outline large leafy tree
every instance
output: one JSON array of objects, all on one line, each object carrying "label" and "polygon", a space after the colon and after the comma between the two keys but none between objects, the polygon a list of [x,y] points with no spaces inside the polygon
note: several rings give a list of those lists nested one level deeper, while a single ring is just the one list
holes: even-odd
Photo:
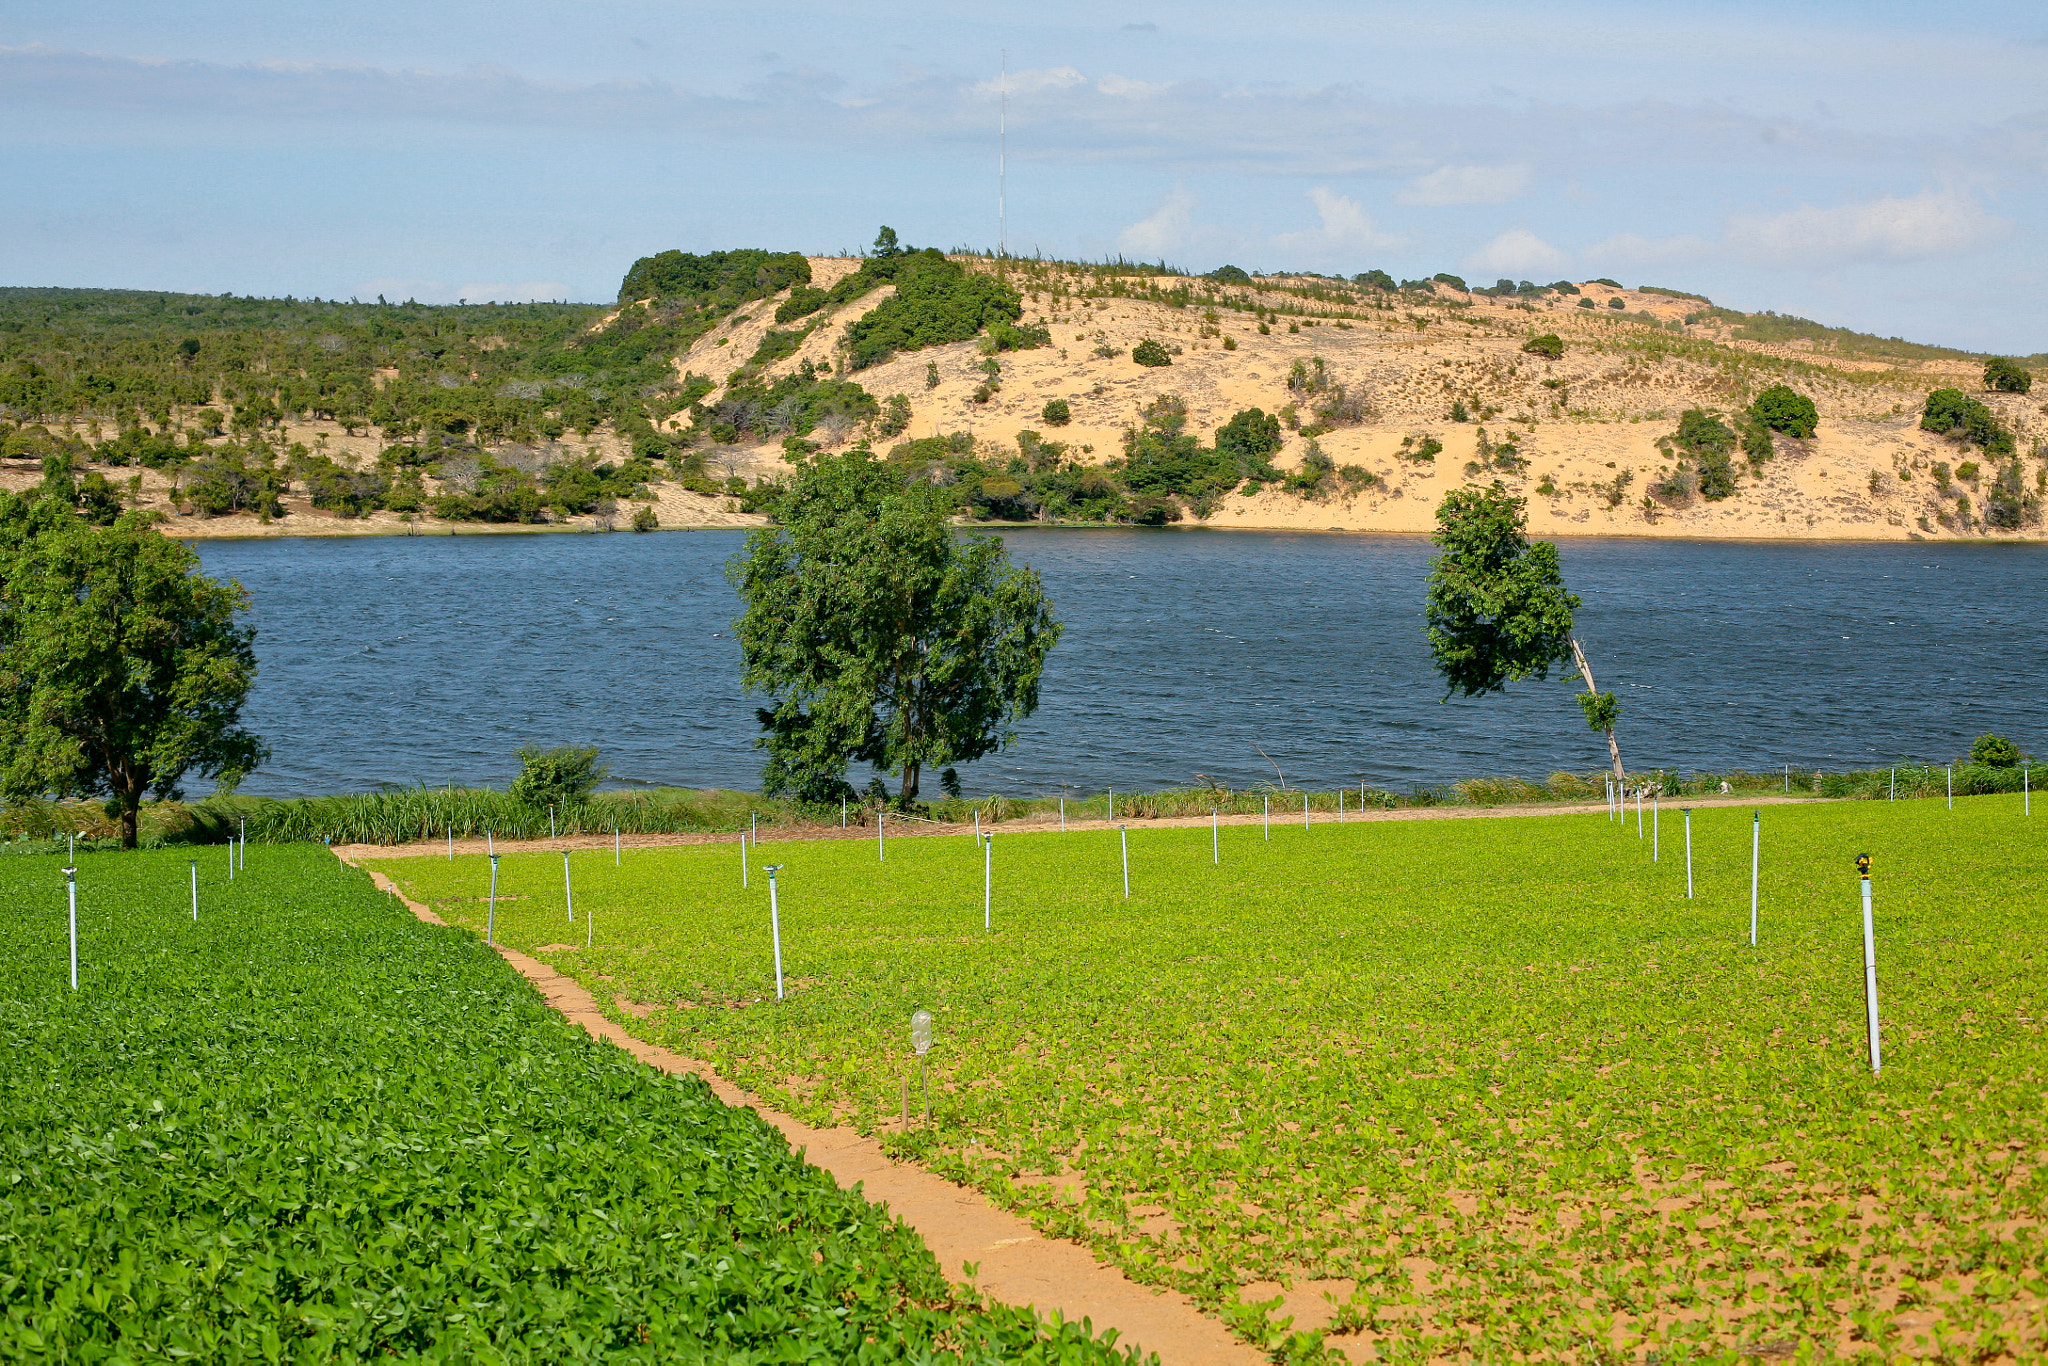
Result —
[{"label": "large leafy tree", "polygon": [[139,806],[146,794],[175,798],[188,771],[233,784],[268,756],[264,744],[240,724],[240,712],[256,672],[252,630],[234,620],[248,605],[244,589],[199,575],[192,551],[154,531],[149,515],[127,514],[105,529],[87,526],[54,499],[0,498],[0,793],[12,802],[45,794],[107,797],[109,814],[119,816],[126,847],[136,844]]},{"label": "large leafy tree", "polygon": [[822,802],[850,794],[845,775],[849,762],[864,761],[900,778],[899,803],[916,802],[922,774],[983,757],[1014,740],[1013,723],[1036,710],[1042,665],[1062,632],[1036,572],[1009,564],[1000,540],[955,536],[949,525],[953,494],[872,455],[864,443],[841,455],[804,459],[772,509],[777,524],[755,532],[728,570],[746,605],[735,629],[743,651],[745,685],[766,694],[772,705],[758,710],[768,790]]},{"label": "large leafy tree", "polygon": [[1438,508],[1432,540],[1440,552],[1433,560],[1427,595],[1427,631],[1435,666],[1452,693],[1475,696],[1504,690],[1509,681],[1548,677],[1551,667],[1570,661],[1582,675],[1587,689],[1578,699],[1590,727],[1605,734],[1616,779],[1626,778],[1614,731],[1621,709],[1612,692],[1599,692],[1585,654],[1573,634],[1573,615],[1582,602],[1563,585],[1557,547],[1548,541],[1529,542],[1525,530],[1525,500],[1511,496],[1498,480],[1489,487],[1452,491]]}]

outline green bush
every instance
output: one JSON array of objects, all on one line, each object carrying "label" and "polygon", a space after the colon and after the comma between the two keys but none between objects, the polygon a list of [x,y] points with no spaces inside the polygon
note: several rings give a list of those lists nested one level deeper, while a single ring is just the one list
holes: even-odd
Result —
[{"label": "green bush", "polygon": [[2024,394],[2030,392],[2033,380],[2031,373],[2017,362],[2006,357],[1994,357],[1987,362],[1983,377],[1984,387],[1991,391]]},{"label": "green bush", "polygon": [[1231,285],[1248,285],[1252,283],[1252,277],[1241,268],[1226,264],[1206,274],[1203,278],[1222,284]]},{"label": "green bush", "polygon": [[1591,299],[1586,297],[1581,297],[1577,300],[1576,307],[1584,309],[1591,309],[1596,306]]},{"label": "green bush", "polygon": [[774,319],[777,323],[787,323],[816,312],[825,306],[829,298],[827,291],[803,283],[792,288],[788,298],[775,310]]},{"label": "green bush", "polygon": [[1171,357],[1164,345],[1154,339],[1145,338],[1132,348],[1131,357],[1134,362],[1142,366],[1155,367],[1171,365]]},{"label": "green bush", "polygon": [[636,260],[622,281],[618,298],[621,303],[650,298],[658,301],[677,298],[733,304],[768,297],[798,283],[807,284],[811,277],[808,261],[800,252],[773,253],[756,248],[695,255],[673,250]]},{"label": "green bush", "polygon": [[966,271],[933,248],[905,255],[893,273],[897,292],[847,327],[848,369],[858,370],[880,363],[898,352],[971,339],[995,322],[1013,323],[1022,313],[1021,295],[992,276]]},{"label": "green bush", "polygon": [[1986,734],[1976,738],[1969,755],[1970,762],[1997,768],[2008,768],[2021,764],[2024,757],[2018,747],[2009,740],[1996,734]]},{"label": "green bush", "polygon": [[1071,410],[1068,401],[1064,399],[1051,399],[1043,406],[1041,414],[1043,422],[1052,427],[1063,427],[1071,422]]},{"label": "green bush", "polygon": [[1781,383],[1764,389],[1750,405],[1750,413],[1759,422],[1773,430],[1801,439],[1813,437],[1817,429],[1818,418],[1816,406],[1811,399]]},{"label": "green bush", "polygon": [[1214,436],[1214,447],[1249,462],[1264,462],[1281,449],[1283,442],[1279,418],[1256,408],[1236,412],[1230,420],[1217,429]]},{"label": "green bush", "polygon": [[1624,300],[1619,297],[1615,297],[1608,300],[1607,307],[1614,310],[1626,310],[1626,304]]},{"label": "green bush", "polygon": [[521,762],[521,771],[509,787],[509,796],[536,810],[551,806],[566,808],[586,801],[598,783],[608,776],[609,768],[599,763],[599,750],[594,746],[562,746],[544,750],[534,747],[523,748],[516,753]]},{"label": "green bush", "polygon": [[899,435],[909,427],[912,417],[912,407],[906,395],[896,393],[886,400],[876,418],[874,430],[877,436],[886,439]]},{"label": "green bush", "polygon": [[1953,436],[1980,447],[1993,456],[2011,455],[2014,449],[2013,435],[2005,429],[1986,405],[1954,388],[1939,388],[1928,393],[1920,423],[1922,429]]},{"label": "green bush", "polygon": [[[1673,437],[1674,445],[1692,461],[1699,495],[1711,501],[1725,499],[1735,491],[1735,480],[1731,457],[1737,441],[1737,433],[1718,418],[1699,408],[1684,411]],[[1651,494],[1664,501],[1682,504],[1683,496],[1668,496],[1676,487],[1672,479],[1651,488]]]},{"label": "green bush", "polygon": [[1548,359],[1554,360],[1562,356],[1566,348],[1561,338],[1552,333],[1530,337],[1522,346],[1522,351]]},{"label": "green bush", "polygon": [[1431,277],[1431,281],[1442,283],[1460,292],[1470,292],[1464,280],[1460,277],[1453,274],[1440,272]]},{"label": "green bush", "polygon": [[636,533],[650,532],[657,529],[659,525],[658,516],[652,506],[640,505],[634,512],[630,522],[631,530]]}]

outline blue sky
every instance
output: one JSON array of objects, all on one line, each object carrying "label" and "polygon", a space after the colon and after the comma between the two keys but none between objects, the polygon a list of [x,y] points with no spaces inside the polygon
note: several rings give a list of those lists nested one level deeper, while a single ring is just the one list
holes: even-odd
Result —
[{"label": "blue sky", "polygon": [[1735,308],[1772,308],[1886,334],[2013,353],[2048,351],[2041,301],[2048,282],[2048,8],[2037,4],[1296,4],[762,5],[365,1],[348,6],[10,0],[0,18],[0,284],[118,286],[349,297],[609,299],[630,260],[651,251],[756,245],[827,253],[864,244],[885,221],[917,245],[994,245],[999,53],[1009,51],[1008,245],[1015,253],[1160,258],[1200,271],[1228,261],[1253,269],[1621,280],[1697,290]]}]

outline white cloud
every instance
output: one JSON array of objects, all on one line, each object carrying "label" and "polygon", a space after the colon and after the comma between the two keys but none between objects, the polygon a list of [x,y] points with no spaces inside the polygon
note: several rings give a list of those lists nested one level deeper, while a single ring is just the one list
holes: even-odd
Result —
[{"label": "white cloud", "polygon": [[1181,183],[1167,194],[1152,214],[1123,229],[1117,239],[1119,250],[1142,259],[1162,258],[1179,253],[1187,243],[1192,225],[1192,213],[1199,203],[1197,196]]},{"label": "white cloud", "polygon": [[1095,88],[1104,95],[1122,98],[1142,98],[1156,95],[1169,89],[1168,85],[1145,82],[1109,73],[1096,80]]},{"label": "white cloud", "polygon": [[1397,203],[1413,206],[1487,205],[1504,203],[1521,193],[1531,178],[1530,168],[1524,164],[1502,165],[1446,165],[1419,178],[1395,195]]},{"label": "white cloud", "polygon": [[2012,222],[1989,213],[1974,196],[1961,192],[1929,190],[1908,198],[1888,196],[1861,204],[1846,204],[1824,209],[1807,206],[1776,215],[1742,215],[1730,220],[1724,237],[1727,248],[1755,264],[1815,268],[1867,261],[1908,261],[1966,254],[1997,242],[2013,231]]},{"label": "white cloud", "polygon": [[1274,247],[1284,252],[1321,260],[1388,250],[1401,245],[1405,239],[1399,235],[1382,232],[1362,205],[1323,186],[1307,191],[1307,197],[1316,208],[1320,220],[1317,227],[1299,232],[1279,234],[1272,239]]},{"label": "white cloud", "polygon": [[[1006,88],[1011,95],[1029,94],[1047,90],[1060,91],[1087,84],[1087,78],[1071,65],[1051,68],[1030,69],[1008,73]],[[977,93],[993,97],[1005,90],[1004,80],[984,81],[974,87]]]},{"label": "white cloud", "polygon": [[1557,271],[1565,266],[1567,259],[1564,253],[1544,242],[1528,229],[1516,228],[1504,231],[1464,260],[1467,270],[1516,276]]}]

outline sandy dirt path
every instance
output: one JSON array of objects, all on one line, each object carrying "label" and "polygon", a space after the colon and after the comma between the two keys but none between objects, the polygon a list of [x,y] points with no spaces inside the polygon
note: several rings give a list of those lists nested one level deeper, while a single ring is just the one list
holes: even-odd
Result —
[{"label": "sandy dirt path", "polygon": [[[1484,819],[1603,813],[1604,803],[1476,807],[1425,807],[1344,813],[1341,824],[1393,821]],[[1736,806],[1759,807],[1838,800],[1805,793],[1786,794],[1750,792],[1672,800],[1673,810]],[[334,851],[346,861],[429,857],[450,847],[444,840],[431,838],[401,845],[337,845]],[[737,842],[738,832],[631,834],[618,837],[622,849],[676,847]],[[1070,833],[1128,828],[1193,827],[1210,824],[1209,816],[1133,817],[1118,821],[1069,819],[1064,829]],[[767,826],[767,842],[794,840],[876,840],[875,827],[798,826]],[[611,848],[614,838],[607,834],[580,834],[541,839],[504,841],[504,852],[549,852]],[[973,825],[907,821],[891,816],[885,836],[888,840],[971,833]],[[1062,827],[1057,814],[1004,820],[985,827],[991,835],[1061,833]],[[1291,810],[1276,806],[1270,818],[1275,827],[1301,824],[1302,815],[1297,797]],[[483,854],[488,843],[464,838],[452,842],[456,854]],[[1220,824],[1236,826],[1260,825],[1264,815],[1219,816]],[[1310,816],[1313,828],[1341,823],[1335,812],[1317,811]],[[1644,803],[1644,820],[1649,821],[1652,806]]]},{"label": "sandy dirt path", "polygon": [[[1165,1366],[1204,1366],[1260,1362],[1265,1358],[1201,1312],[1187,1296],[1134,1284],[1080,1245],[1044,1237],[1023,1219],[991,1206],[981,1194],[885,1156],[877,1142],[845,1129],[817,1130],[764,1105],[722,1078],[707,1064],[637,1040],[603,1015],[591,994],[575,980],[526,955],[499,944],[498,952],[534,984],[551,1006],[592,1035],[667,1073],[697,1075],[727,1104],[751,1109],[779,1130],[806,1160],[830,1173],[842,1188],[854,1187],[917,1230],[949,1275],[968,1280],[997,1300],[1090,1322],[1097,1331],[1115,1328],[1121,1344],[1157,1354]],[[445,925],[430,909],[406,898],[381,872],[366,868],[375,885],[404,903],[420,920]],[[366,845],[335,850],[346,864],[385,852]],[[593,842],[526,842],[518,847],[582,847]],[[963,1270],[969,1261],[978,1267],[972,1279]]]}]

